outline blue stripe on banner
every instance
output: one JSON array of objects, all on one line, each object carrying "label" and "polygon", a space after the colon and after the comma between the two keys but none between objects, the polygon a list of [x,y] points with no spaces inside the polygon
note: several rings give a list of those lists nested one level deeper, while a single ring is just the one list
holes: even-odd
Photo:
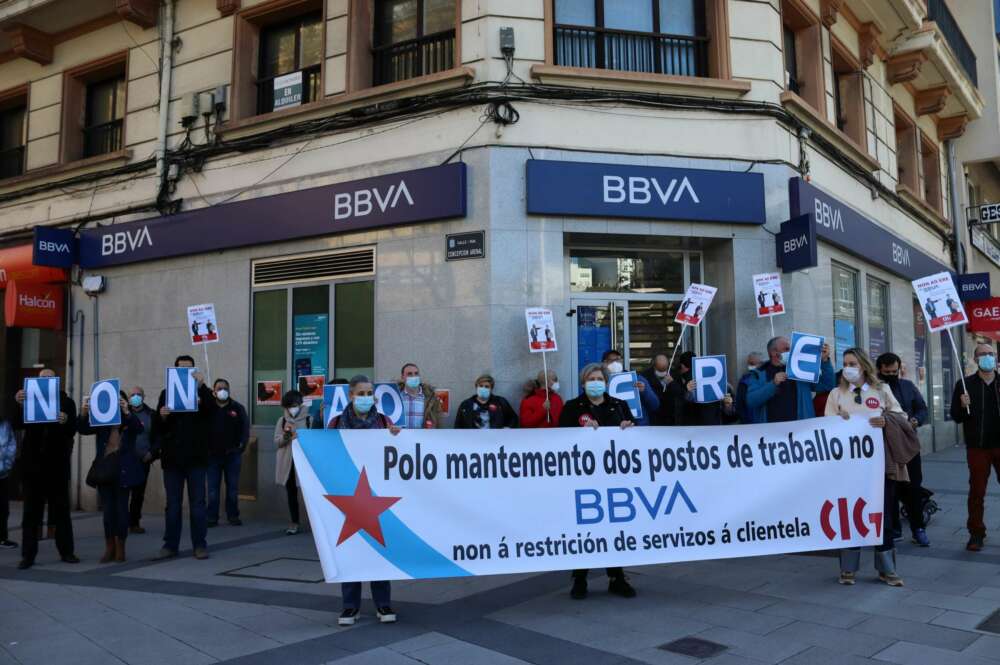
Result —
[{"label": "blue stripe on banner", "polygon": [[[385,541],[390,545],[384,548],[366,532],[358,532],[368,543],[388,561],[412,578],[472,576],[470,572],[458,566],[424,541],[390,510],[381,514],[381,524]],[[360,472],[347,450],[340,433],[335,430],[318,431],[300,431],[298,435],[301,448],[326,492],[331,495],[353,495],[360,476]]]}]

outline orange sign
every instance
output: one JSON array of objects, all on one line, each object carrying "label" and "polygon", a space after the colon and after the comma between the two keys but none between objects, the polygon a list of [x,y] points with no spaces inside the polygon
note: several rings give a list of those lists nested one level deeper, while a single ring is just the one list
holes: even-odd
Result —
[{"label": "orange sign", "polygon": [[62,330],[64,315],[63,311],[64,291],[61,285],[46,284],[36,285],[23,285],[19,282],[7,282],[4,306],[5,319],[7,327],[38,328]]},{"label": "orange sign", "polygon": [[20,284],[40,284],[60,282],[66,282],[67,274],[64,269],[32,265],[32,248],[31,243],[17,246],[0,249],[0,289],[6,288],[9,282],[16,281]]}]

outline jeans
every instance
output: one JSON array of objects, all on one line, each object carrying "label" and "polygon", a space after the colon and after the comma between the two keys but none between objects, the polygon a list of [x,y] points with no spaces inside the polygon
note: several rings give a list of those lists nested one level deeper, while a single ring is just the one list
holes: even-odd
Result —
[{"label": "jeans", "polygon": [[[872,549],[877,553],[894,552],[893,530],[895,525],[893,521],[893,507],[896,503],[895,489],[897,481],[886,478],[884,482],[884,499],[883,508],[882,543]],[[847,572],[857,572],[857,563],[852,563],[848,568],[844,566],[845,559],[850,559],[855,562],[860,562],[860,554],[848,558],[847,553],[860,553],[861,548],[841,548],[841,567]],[[879,557],[876,553],[876,568],[879,564]],[[895,557],[894,554],[886,556]]]},{"label": "jeans", "polygon": [[968,514],[967,527],[971,535],[978,536],[986,536],[986,530],[984,522],[984,500],[989,480],[991,467],[995,472],[1000,482],[1000,448],[967,448],[966,454],[969,471],[969,491],[967,505]]},{"label": "jeans", "polygon": [[894,524],[897,529],[901,528],[901,521],[899,511],[900,501],[906,506],[911,533],[926,527],[923,518],[922,467],[921,456],[918,454],[906,464],[910,481],[897,481],[897,495],[899,500],[894,503]]},{"label": "jeans", "polygon": [[0,542],[8,540],[9,535],[8,531],[9,509],[9,495],[10,475],[0,478]]},{"label": "jeans", "polygon": [[115,485],[99,486],[98,491],[103,503],[103,519],[104,533],[106,540],[115,537],[124,540],[127,536],[129,524],[129,488],[125,488]]},{"label": "jeans", "polygon": [[296,525],[300,523],[300,512],[298,498],[298,492],[297,479],[295,473],[294,464],[290,470],[288,478],[285,485],[291,522]]},{"label": "jeans", "polygon": [[210,458],[207,472],[208,478],[207,513],[208,520],[212,522],[218,522],[220,509],[220,491],[224,475],[226,489],[225,504],[227,519],[231,521],[239,518],[238,500],[239,496],[239,480],[242,458],[242,452],[234,451],[221,456],[214,456]]},{"label": "jeans", "polygon": [[[362,582],[351,582],[349,583],[342,583],[342,593],[343,609],[360,609],[362,586]],[[372,596],[376,608],[386,607],[390,605],[391,586],[389,581],[374,581],[369,583]]]},{"label": "jeans", "polygon": [[38,532],[42,525],[43,513],[47,502],[49,509],[49,525],[55,528],[56,547],[61,557],[65,558],[74,555],[74,541],[72,524],[70,514],[68,464],[66,470],[49,468],[44,471],[34,471],[30,475],[26,474],[23,481],[25,497],[22,522],[22,558],[29,562],[34,562],[38,551]]},{"label": "jeans", "polygon": [[206,473],[205,467],[197,467],[189,469],[163,469],[164,486],[166,495],[166,524],[163,547],[174,552],[178,552],[182,526],[182,512],[184,488],[186,482],[189,507],[190,531],[192,547],[196,549],[207,547],[206,542],[207,529],[205,503]]},{"label": "jeans", "polygon": [[129,489],[130,496],[129,515],[129,525],[133,527],[138,527],[141,519],[145,493],[147,485],[150,468],[150,464],[144,464],[145,479],[142,484]]}]

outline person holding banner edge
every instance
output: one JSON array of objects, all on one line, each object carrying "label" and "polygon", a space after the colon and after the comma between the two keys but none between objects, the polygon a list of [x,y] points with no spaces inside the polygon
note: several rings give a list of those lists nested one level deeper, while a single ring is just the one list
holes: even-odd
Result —
[{"label": "person holding banner edge", "polygon": [[462,402],[457,412],[454,425],[454,429],[493,429],[514,428],[518,427],[519,419],[509,402],[503,397],[493,393],[495,382],[492,376],[488,374],[478,376],[475,382],[476,394]]},{"label": "person holding banner edge", "polygon": [[[580,375],[580,382],[584,389],[583,394],[565,403],[559,422],[559,427],[591,427],[597,429],[602,426],[617,426],[624,430],[634,425],[628,403],[612,397],[607,392],[608,373],[601,364],[591,363],[584,367]],[[636,597],[636,591],[629,583],[621,567],[612,567],[606,569],[609,580],[609,592],[627,598]],[[572,572],[573,583],[570,594],[573,599],[580,600],[585,598],[588,592],[587,569],[579,569]]]},{"label": "person holding banner edge", "polygon": [[788,337],[778,336],[769,340],[767,346],[768,362],[750,372],[746,385],[746,410],[752,422],[757,424],[779,422],[787,422],[815,417],[812,392],[826,392],[832,390],[835,384],[834,370],[830,358],[830,346],[824,342],[821,353],[820,374],[818,382],[812,385],[801,381],[789,381],[786,369],[791,344]]},{"label": "person holding banner edge", "polygon": [[273,439],[276,447],[275,484],[285,486],[291,522],[284,534],[289,535],[297,535],[300,531],[300,508],[298,498],[298,487],[292,454],[291,442],[295,439],[297,429],[311,429],[313,424],[309,411],[303,408],[303,396],[298,390],[289,390],[282,397],[283,416],[276,422]]}]

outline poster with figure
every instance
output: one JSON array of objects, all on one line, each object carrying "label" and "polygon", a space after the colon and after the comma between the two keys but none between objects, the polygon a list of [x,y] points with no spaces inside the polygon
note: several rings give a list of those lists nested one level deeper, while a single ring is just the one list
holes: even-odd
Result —
[{"label": "poster with figure", "polygon": [[529,340],[529,349],[532,353],[557,351],[557,344],[555,334],[554,318],[551,310],[546,308],[526,308],[525,314]]},{"label": "poster with figure", "polygon": [[675,322],[692,326],[698,326],[704,317],[717,291],[716,287],[696,283],[692,283],[688,288],[675,316]]},{"label": "poster with figure", "polygon": [[295,388],[301,393],[313,419],[318,419],[323,395],[323,389],[326,379],[329,351],[329,314],[300,314],[293,317],[293,354],[295,377]]},{"label": "poster with figure", "polygon": [[214,304],[209,303],[200,305],[188,306],[187,311],[188,323],[191,339],[193,345],[219,342],[221,338]]},{"label": "poster with figure", "polygon": [[937,332],[967,323],[968,319],[965,312],[960,298],[950,273],[946,272],[941,272],[936,274],[914,280],[912,284],[931,331]]},{"label": "poster with figure", "polygon": [[257,381],[256,388],[256,405],[261,406],[280,406],[282,395],[282,381],[278,380],[265,380],[263,381]]},{"label": "poster with figure", "polygon": [[758,318],[764,318],[784,314],[785,310],[780,273],[765,273],[753,275],[753,282],[756,314]]}]

